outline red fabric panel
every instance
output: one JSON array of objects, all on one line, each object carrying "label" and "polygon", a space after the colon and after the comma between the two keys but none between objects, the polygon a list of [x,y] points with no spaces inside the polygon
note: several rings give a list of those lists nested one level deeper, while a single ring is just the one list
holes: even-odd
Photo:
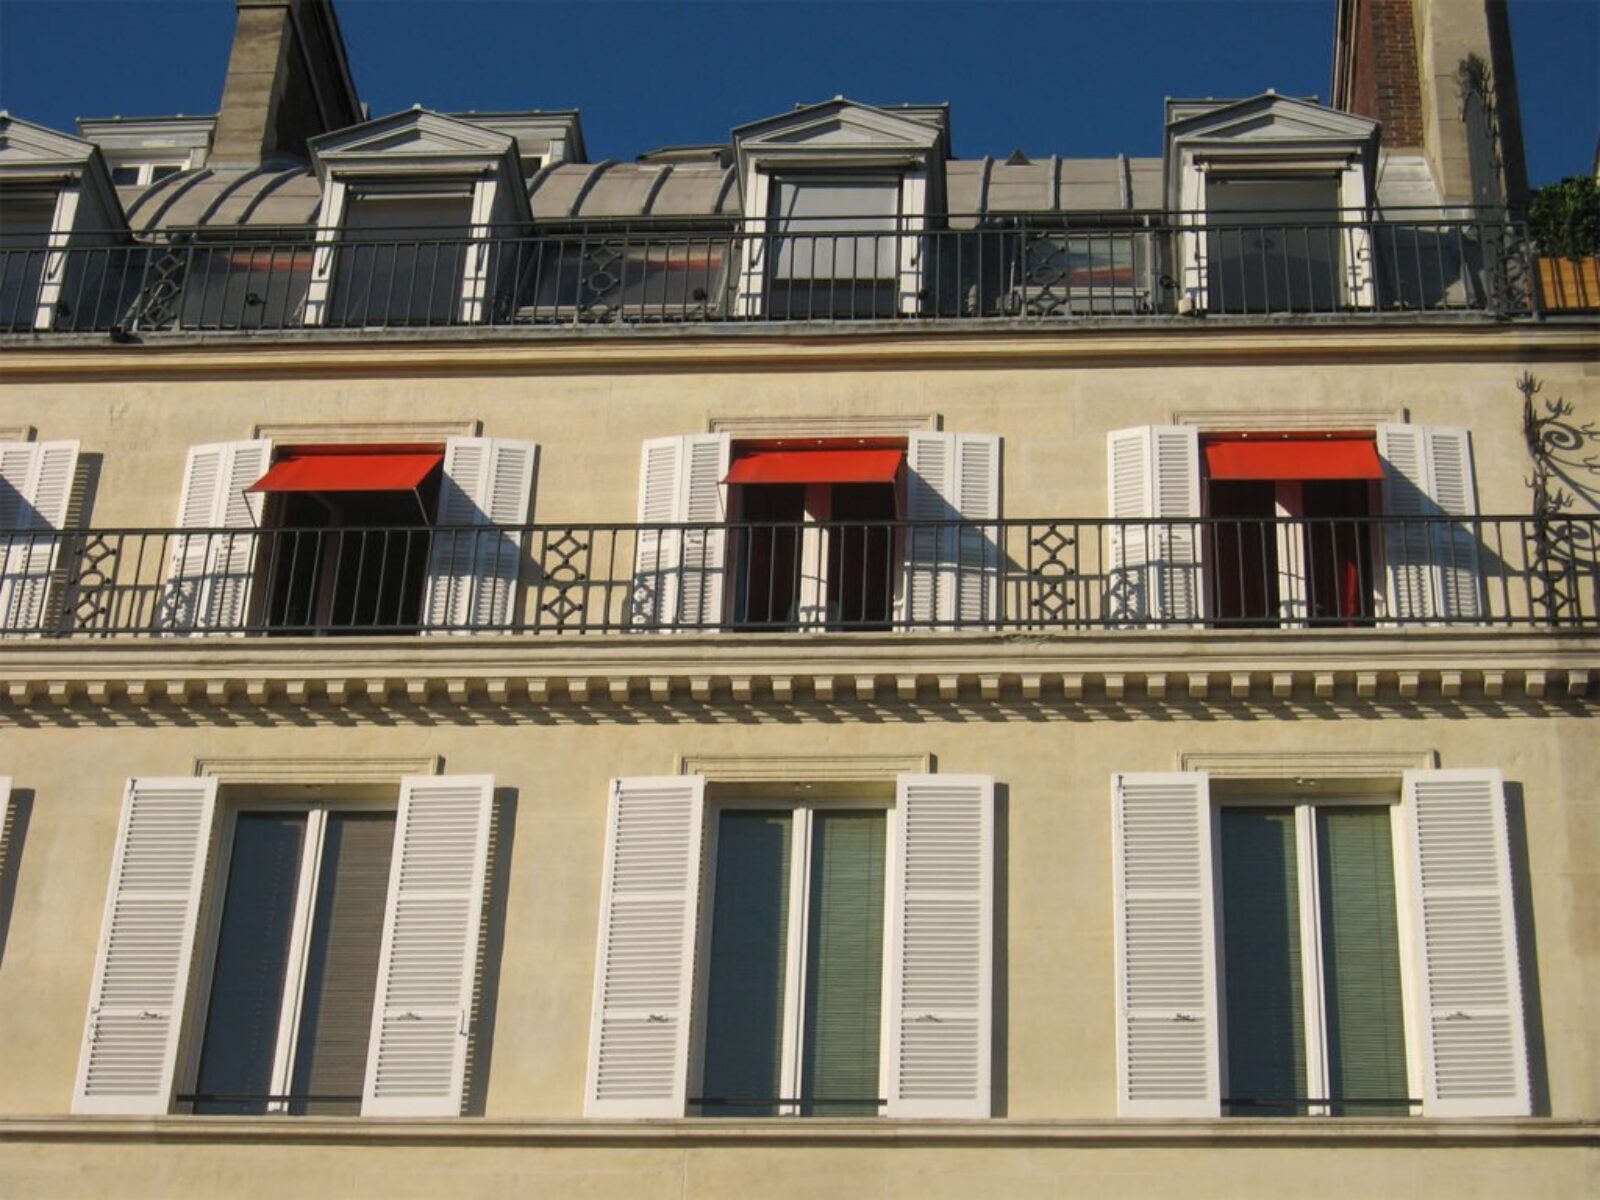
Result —
[{"label": "red fabric panel", "polygon": [[788,484],[893,483],[905,454],[900,449],[829,449],[825,450],[767,450],[748,453],[734,460],[724,482],[732,484]]},{"label": "red fabric panel", "polygon": [[274,463],[267,473],[247,490],[251,492],[336,492],[399,491],[415,489],[443,459],[443,452],[425,451],[412,453],[288,453]]},{"label": "red fabric panel", "polygon": [[1326,480],[1383,479],[1383,469],[1373,441],[1365,438],[1330,438],[1324,439],[1208,440],[1204,446],[1209,478],[1228,480]]}]

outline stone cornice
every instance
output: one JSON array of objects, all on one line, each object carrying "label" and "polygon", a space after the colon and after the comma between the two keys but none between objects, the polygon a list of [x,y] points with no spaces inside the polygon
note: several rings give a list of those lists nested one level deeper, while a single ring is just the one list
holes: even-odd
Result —
[{"label": "stone cornice", "polygon": [[295,335],[162,336],[134,349],[73,335],[38,335],[0,342],[8,382],[199,377],[405,376],[420,371],[547,374],[768,368],[853,369],[878,368],[1108,366],[1208,363],[1266,364],[1557,359],[1590,360],[1600,357],[1593,323],[1231,324],[1223,320],[1110,327],[1087,321],[1068,330],[1008,321],[916,326],[866,322],[859,328],[821,328],[807,324],[664,328],[506,329],[415,331],[303,331]]},{"label": "stone cornice", "polygon": [[864,1120],[744,1121],[724,1119],[638,1121],[478,1118],[419,1120],[296,1117],[198,1118],[186,1116],[135,1118],[0,1117],[0,1144],[225,1144],[386,1146],[432,1144],[584,1148],[844,1145],[883,1148],[921,1146],[1114,1147],[1301,1146],[1484,1147],[1489,1146],[1600,1147],[1600,1121],[1539,1118],[1486,1120],[1242,1119],[1173,1121],[1137,1120]]},{"label": "stone cornice", "polygon": [[29,708],[128,707],[209,708],[367,704],[375,707],[443,704],[563,706],[835,703],[1044,701],[1118,706],[1307,701],[1583,701],[1600,678],[1600,636],[1505,629],[1420,629],[1240,632],[1128,631],[1076,634],[634,635],[269,639],[215,638],[8,642],[0,659],[0,717]]}]

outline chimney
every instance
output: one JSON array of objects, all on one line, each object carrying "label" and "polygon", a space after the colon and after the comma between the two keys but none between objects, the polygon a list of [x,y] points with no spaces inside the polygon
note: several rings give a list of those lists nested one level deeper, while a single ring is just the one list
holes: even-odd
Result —
[{"label": "chimney", "polygon": [[1333,106],[1380,121],[1384,150],[1424,153],[1443,202],[1449,204],[1517,207],[1525,201],[1527,188],[1517,91],[1505,0],[1338,0],[1333,89]]},{"label": "chimney", "polygon": [[212,165],[255,165],[277,159],[305,159],[307,138],[361,122],[362,114],[331,0],[237,0],[237,21],[210,160]]}]

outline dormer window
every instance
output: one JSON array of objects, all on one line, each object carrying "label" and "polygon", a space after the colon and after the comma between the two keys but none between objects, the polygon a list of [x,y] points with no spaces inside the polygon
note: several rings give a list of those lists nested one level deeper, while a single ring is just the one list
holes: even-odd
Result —
[{"label": "dormer window", "polygon": [[187,162],[125,162],[114,165],[110,168],[112,183],[118,187],[149,186],[163,181],[184,171],[188,166]]},{"label": "dormer window", "polygon": [[792,175],[779,175],[769,184],[772,212],[769,226],[776,236],[765,313],[774,318],[893,316],[895,310],[900,251],[899,238],[902,210],[902,181],[900,175]]},{"label": "dormer window", "polygon": [[461,303],[472,201],[470,188],[454,193],[365,190],[347,197],[332,297],[327,321],[328,325],[375,326],[454,323]]}]

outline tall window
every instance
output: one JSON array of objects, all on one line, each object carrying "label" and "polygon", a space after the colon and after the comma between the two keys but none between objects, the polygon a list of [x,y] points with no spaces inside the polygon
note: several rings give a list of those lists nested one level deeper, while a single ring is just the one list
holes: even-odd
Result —
[{"label": "tall window", "polygon": [[813,318],[887,316],[895,313],[898,275],[901,186],[898,176],[854,178],[816,176],[773,180],[771,222],[774,234],[766,314],[778,318]]},{"label": "tall window", "polygon": [[395,813],[315,809],[240,811],[233,822],[193,1099],[195,1113],[360,1114],[395,827]]},{"label": "tall window", "polygon": [[1257,313],[1303,311],[1330,311],[1343,306],[1345,282],[1341,275],[1349,238],[1340,224],[1340,176],[1332,173],[1321,177],[1257,178],[1210,177],[1206,189],[1208,311],[1223,313]]},{"label": "tall window", "polygon": [[4,189],[0,193],[0,329],[32,329],[36,320],[42,274],[56,207],[56,196],[52,193],[26,192]]},{"label": "tall window", "polygon": [[1390,805],[1364,803],[1224,805],[1219,812],[1222,962],[1226,1041],[1223,1112],[1235,1115],[1340,1115],[1405,1116],[1411,1111],[1403,1008]]},{"label": "tall window", "polygon": [[354,194],[346,202],[328,323],[336,325],[450,324],[457,321],[467,257],[467,236],[472,201],[470,193],[444,195],[375,191]]},{"label": "tall window", "polygon": [[704,989],[703,1068],[698,1111],[704,1115],[876,1115],[880,1110],[887,811],[804,804],[786,808],[725,808],[717,815],[709,958]]}]

